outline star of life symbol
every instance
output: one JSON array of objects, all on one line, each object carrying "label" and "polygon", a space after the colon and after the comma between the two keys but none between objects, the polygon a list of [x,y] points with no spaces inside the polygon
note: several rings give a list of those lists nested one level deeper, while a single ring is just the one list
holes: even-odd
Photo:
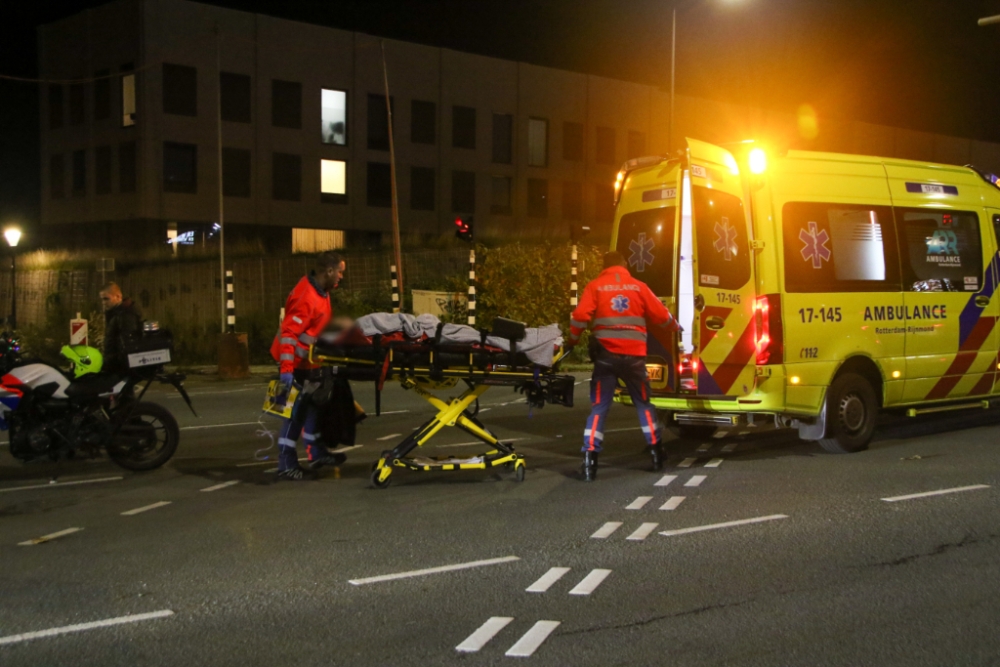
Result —
[{"label": "star of life symbol", "polygon": [[808,230],[800,228],[799,239],[804,244],[801,250],[801,255],[804,261],[812,260],[812,267],[819,270],[823,265],[823,261],[829,261],[831,256],[831,251],[827,245],[830,239],[828,232],[824,229],[820,230],[816,222],[810,221],[808,224]]},{"label": "star of life symbol", "polygon": [[628,310],[629,306],[629,298],[620,294],[612,298],[611,307],[616,313],[622,313]]},{"label": "star of life symbol", "polygon": [[630,242],[629,249],[631,253],[629,260],[629,265],[635,267],[637,272],[644,272],[645,267],[652,264],[655,258],[651,251],[655,245],[653,239],[647,239],[645,233],[639,233],[637,239]]},{"label": "star of life symbol", "polygon": [[734,226],[730,225],[729,221],[727,217],[722,217],[720,222],[715,223],[714,230],[716,237],[714,244],[714,249],[718,252],[723,254],[725,261],[731,261],[738,253],[738,247],[736,243],[737,232]]}]

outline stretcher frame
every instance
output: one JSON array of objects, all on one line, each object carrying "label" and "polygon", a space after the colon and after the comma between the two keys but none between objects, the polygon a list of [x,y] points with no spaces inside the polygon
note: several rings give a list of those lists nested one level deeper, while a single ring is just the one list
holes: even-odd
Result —
[{"label": "stretcher frame", "polygon": [[[346,355],[326,354],[314,345],[309,348],[309,362],[335,368],[338,374],[346,374],[348,378],[374,380],[376,384],[376,414],[380,413],[380,393],[385,381],[398,381],[404,389],[411,390],[437,409],[437,413],[392,448],[384,451],[372,466],[371,485],[377,489],[388,488],[394,469],[403,468],[416,472],[477,470],[504,468],[519,482],[525,479],[526,463],[523,455],[515,451],[513,444],[499,439],[477,418],[479,398],[492,386],[507,386],[525,394],[530,407],[542,407],[546,402],[572,407],[574,380],[573,376],[557,374],[557,365],[566,354],[560,349],[550,368],[535,366],[521,370],[513,363],[516,357],[516,335],[523,337],[524,324],[510,335],[511,350],[493,356],[509,355],[507,364],[477,364],[475,358],[482,350],[469,350],[467,363],[447,367],[436,361],[440,357],[436,340],[429,340],[429,363],[409,366],[400,356],[394,342],[383,346],[376,335],[374,342],[375,359],[363,359]],[[414,450],[425,445],[446,427],[456,427],[488,445],[490,449],[476,457],[479,461],[469,461],[469,457],[411,457]],[[445,401],[432,392],[454,388],[460,381],[468,387],[457,397]],[[412,353],[412,343],[399,343],[401,349]],[[493,333],[483,332],[482,340],[497,335],[495,323]],[[468,411],[474,403],[477,409]]]}]

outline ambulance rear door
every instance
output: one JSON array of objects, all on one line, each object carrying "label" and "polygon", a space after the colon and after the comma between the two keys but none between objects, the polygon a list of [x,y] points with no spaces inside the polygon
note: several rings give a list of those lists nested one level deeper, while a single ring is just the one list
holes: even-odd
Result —
[{"label": "ambulance rear door", "polygon": [[754,307],[756,294],[750,243],[751,236],[750,219],[743,201],[743,187],[736,160],[729,152],[719,147],[688,138],[688,172],[689,176],[695,312],[693,338],[692,369],[698,396],[746,396],[753,390],[756,370],[756,349]]}]

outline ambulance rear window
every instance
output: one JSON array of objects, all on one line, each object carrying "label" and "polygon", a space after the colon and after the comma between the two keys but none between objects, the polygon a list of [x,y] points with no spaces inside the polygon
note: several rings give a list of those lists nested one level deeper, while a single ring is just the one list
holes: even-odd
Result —
[{"label": "ambulance rear window", "polygon": [[700,186],[692,186],[692,198],[695,223],[697,227],[698,263],[698,279],[701,286],[706,287],[733,290],[743,287],[750,279],[750,251],[747,234],[747,227],[742,202],[739,198],[719,191]]},{"label": "ambulance rear window", "polygon": [[784,205],[782,223],[786,291],[799,293],[899,291],[898,261],[892,214],[889,207],[879,206],[793,202]]},{"label": "ambulance rear window", "polygon": [[901,244],[903,248],[903,271],[905,290],[919,292],[963,291],[974,292],[981,288],[982,270],[982,249],[978,215],[973,212],[945,211],[934,209],[918,209],[896,208],[896,212]]},{"label": "ambulance rear window", "polygon": [[627,259],[629,271],[633,277],[646,283],[655,295],[659,297],[672,296],[673,280],[675,227],[676,207],[664,207],[625,214],[620,218],[617,239],[617,250]]}]

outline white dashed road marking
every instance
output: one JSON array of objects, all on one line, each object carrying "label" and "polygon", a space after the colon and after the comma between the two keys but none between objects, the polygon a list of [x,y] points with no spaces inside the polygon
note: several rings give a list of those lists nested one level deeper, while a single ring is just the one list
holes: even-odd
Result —
[{"label": "white dashed road marking", "polygon": [[224,424],[202,425],[181,427],[179,430],[199,430],[232,427],[244,426],[257,425],[261,422],[256,421],[254,422],[230,423]]},{"label": "white dashed road marking", "polygon": [[619,528],[622,526],[622,522],[607,522],[597,531],[591,535],[591,538],[598,539],[603,539],[608,537],[612,534]]},{"label": "white dashed road marking", "polygon": [[731,443],[724,446],[721,451],[725,453],[729,453],[735,451],[738,445],[738,443]]},{"label": "white dashed road marking", "polygon": [[39,544],[54,540],[55,539],[84,530],[82,527],[75,527],[56,532],[37,538],[18,543],[18,546],[30,546]]},{"label": "white dashed road marking", "polygon": [[674,510],[685,500],[685,496],[673,496],[664,503],[659,509],[662,510]]},{"label": "white dashed road marking", "polygon": [[38,631],[0,637],[0,645],[12,644],[36,639],[100,628],[168,617],[175,613],[171,610],[158,611],[120,617],[54,628]]},{"label": "white dashed road marking", "polygon": [[538,593],[544,593],[554,584],[571,570],[567,567],[553,567],[540,578],[527,588],[525,592]]},{"label": "white dashed road marking", "polygon": [[705,468],[717,468],[723,463],[724,459],[720,458],[714,458],[704,465]]},{"label": "white dashed road marking", "polygon": [[224,488],[239,484],[241,482],[238,480],[232,480],[201,489],[202,492],[212,492]]},{"label": "white dashed road marking", "polygon": [[892,497],[882,498],[884,502],[896,502],[913,499],[942,495],[961,492],[990,488],[989,485],[983,485],[981,484],[940,490]]},{"label": "white dashed road marking", "polygon": [[696,451],[701,452],[707,452],[713,446],[709,443],[704,443],[698,447]]},{"label": "white dashed road marking", "polygon": [[375,439],[379,441],[384,441],[392,439],[398,437],[402,435],[401,433],[395,433],[380,437]]},{"label": "white dashed road marking", "polygon": [[356,586],[415,577],[438,573],[454,571],[479,567],[504,563],[521,560],[516,556],[503,557],[462,563],[391,574],[352,580],[347,582]]},{"label": "white dashed road marking", "polygon": [[694,475],[683,485],[686,487],[697,487],[701,485],[707,477],[706,475]]},{"label": "white dashed road marking", "polygon": [[627,540],[636,541],[644,540],[649,534],[653,532],[658,525],[658,523],[643,523],[639,528],[626,538]]},{"label": "white dashed road marking", "polygon": [[530,657],[548,637],[561,623],[558,621],[544,620],[536,622],[534,626],[517,641],[505,654],[507,657]]},{"label": "white dashed road marking", "polygon": [[479,628],[456,647],[456,651],[463,652],[477,652],[507,625],[514,620],[513,617],[491,617]]},{"label": "white dashed road marking", "polygon": [[770,521],[788,518],[787,515],[778,514],[741,520],[699,526],[688,528],[663,531],[659,534],[666,536],[673,536],[705,531],[745,525]]},{"label": "white dashed road marking", "polygon": [[695,463],[697,459],[695,458],[686,458],[679,463],[677,467],[682,468],[686,468],[691,467],[691,465]]},{"label": "white dashed road marking", "polygon": [[655,483],[654,486],[661,487],[666,487],[672,482],[677,479],[677,475],[665,475]]},{"label": "white dashed road marking", "polygon": [[648,502],[652,500],[652,496],[642,496],[638,497],[628,505],[627,505],[625,509],[630,510],[639,510],[643,508]]},{"label": "white dashed road marking", "polygon": [[93,479],[72,481],[68,482],[59,482],[44,484],[0,489],[0,493],[28,490],[47,488],[54,488],[77,485],[124,480],[122,476],[109,477]]},{"label": "white dashed road marking", "polygon": [[171,501],[161,501],[156,503],[126,511],[121,513],[122,516],[131,516],[164,506],[171,504]]},{"label": "white dashed road marking", "polygon": [[591,594],[607,577],[612,571],[608,569],[594,569],[572,589],[570,590],[569,594],[582,596]]}]

